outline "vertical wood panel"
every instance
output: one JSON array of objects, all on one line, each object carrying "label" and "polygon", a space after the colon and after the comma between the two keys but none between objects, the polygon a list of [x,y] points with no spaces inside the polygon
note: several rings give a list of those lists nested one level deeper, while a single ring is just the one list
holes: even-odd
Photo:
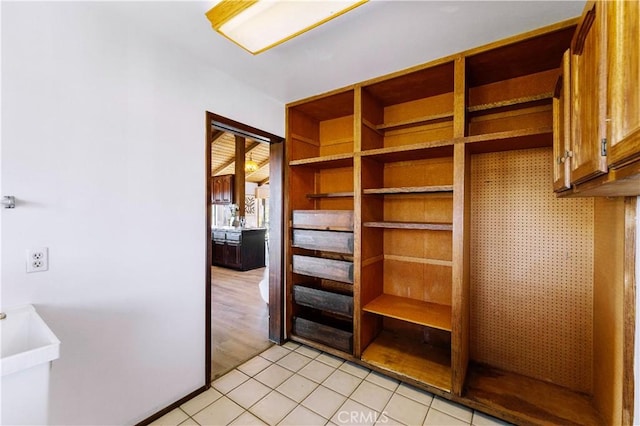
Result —
[{"label": "vertical wood panel", "polygon": [[283,291],[285,287],[284,278],[284,243],[283,239],[285,230],[284,223],[285,218],[279,212],[284,212],[284,202],[285,194],[284,187],[285,141],[277,143],[271,142],[269,159],[270,175],[270,193],[269,206],[270,210],[269,239],[269,301],[270,309],[269,332],[269,339],[274,342],[280,344],[284,341],[284,328],[285,297],[283,297]]},{"label": "vertical wood panel", "polygon": [[470,154],[464,145],[455,145],[454,150],[454,191],[453,214],[453,237],[452,258],[453,262],[452,277],[452,331],[451,335],[452,351],[452,392],[456,395],[462,395],[469,359],[470,319],[470,269],[469,262],[470,228],[470,175],[471,171]]},{"label": "vertical wood panel", "polygon": [[[354,312],[353,317],[353,330],[354,334],[353,345],[353,352],[356,357],[360,357],[362,350],[360,335],[362,310],[361,312],[362,262],[362,180],[362,159],[359,155],[354,158],[354,164],[352,174],[352,186],[354,194],[353,202],[354,218],[354,241],[353,266],[354,270],[353,293]],[[353,122],[354,130],[354,152],[361,152],[362,142],[363,118],[363,91],[361,86],[355,87],[354,100],[354,118]]]},{"label": "vertical wood panel", "polygon": [[636,290],[637,278],[636,274],[637,250],[637,209],[640,198],[636,197],[626,197],[625,202],[625,233],[624,272],[624,320],[623,371],[627,373],[623,375],[622,404],[622,424],[631,424],[635,421],[634,414],[634,392],[635,374],[631,374],[634,370],[635,355],[636,305]]},{"label": "vertical wood panel", "polygon": [[462,137],[466,136],[466,123],[467,119],[466,115],[468,94],[466,72],[466,60],[463,56],[455,59],[454,68],[454,128],[453,137]]},{"label": "vertical wood panel", "polygon": [[235,136],[235,156],[236,160],[235,163],[234,196],[235,202],[238,206],[238,216],[245,216],[245,169],[244,171],[245,163],[245,138],[240,136]]},{"label": "vertical wood panel", "polygon": [[206,255],[205,274],[205,364],[205,388],[208,388],[212,379],[211,374],[212,371],[211,366],[212,353],[211,334],[212,323],[211,318],[212,305],[211,298],[211,276],[212,254],[212,240],[211,236],[212,222],[212,189],[210,184],[211,168],[212,159],[211,154],[214,133],[212,133],[212,114],[206,111],[205,116],[205,207],[205,250]]},{"label": "vertical wood panel", "polygon": [[597,197],[595,201],[594,258],[594,304],[593,308],[594,334],[593,372],[594,386],[594,405],[601,414],[606,424],[621,424],[622,404],[623,332],[624,260],[625,243],[623,238],[625,225],[624,202],[622,198],[611,199]]}]

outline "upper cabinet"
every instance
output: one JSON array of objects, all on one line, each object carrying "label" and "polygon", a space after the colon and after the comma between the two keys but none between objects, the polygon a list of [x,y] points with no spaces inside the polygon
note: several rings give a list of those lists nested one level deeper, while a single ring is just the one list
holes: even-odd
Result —
[{"label": "upper cabinet", "polygon": [[234,186],[234,175],[222,175],[220,176],[215,176],[211,178],[211,195],[213,204],[229,204],[233,202]]},{"label": "upper cabinet", "polygon": [[[640,83],[640,4],[636,1],[589,1],[586,6],[571,45],[570,61],[564,61],[554,96],[554,190],[565,195],[592,196],[640,196],[640,91],[637,87]],[[570,120],[570,133],[565,135],[567,120]],[[562,174],[568,171],[568,180]],[[568,98],[568,105],[563,105]]]},{"label": "upper cabinet", "polygon": [[606,75],[605,68],[606,50],[604,10],[604,3],[593,2],[588,4],[572,43],[571,72],[571,99],[573,111],[572,130],[572,149],[569,155],[571,159],[571,182],[575,184],[607,172],[605,144],[606,132],[605,122],[606,104]]},{"label": "upper cabinet", "polygon": [[639,87],[640,79],[640,3],[636,1],[622,1],[618,2],[606,2],[608,37],[607,43],[608,69],[608,104],[609,142],[608,163],[610,167],[617,168],[623,166],[631,161],[640,160],[640,91]]}]

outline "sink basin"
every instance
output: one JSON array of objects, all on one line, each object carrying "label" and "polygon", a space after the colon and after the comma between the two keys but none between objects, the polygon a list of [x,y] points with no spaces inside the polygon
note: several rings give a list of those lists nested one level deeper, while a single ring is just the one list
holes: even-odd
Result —
[{"label": "sink basin", "polygon": [[39,364],[48,362],[58,358],[59,354],[60,341],[37,313],[32,304],[11,309],[6,312],[6,318],[0,321],[1,350],[0,357],[0,370],[3,377],[10,374],[32,367]]},{"label": "sink basin", "polygon": [[6,310],[6,318],[0,320],[0,338],[1,342],[0,359],[1,382],[0,403],[0,424],[9,425],[48,425],[49,383],[49,378],[52,361],[60,357],[60,341],[38,314],[33,306],[27,305],[22,307]]}]

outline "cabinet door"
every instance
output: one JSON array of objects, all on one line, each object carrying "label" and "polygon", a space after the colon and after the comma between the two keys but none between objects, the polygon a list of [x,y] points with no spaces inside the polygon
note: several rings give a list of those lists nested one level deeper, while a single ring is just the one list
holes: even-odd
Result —
[{"label": "cabinet door", "polygon": [[213,264],[222,265],[225,263],[225,246],[224,242],[219,242],[214,240],[213,243],[213,255],[212,262]]},{"label": "cabinet door", "polygon": [[225,260],[225,264],[230,267],[239,268],[242,266],[241,245],[235,243],[231,243],[227,242],[225,246],[226,247]]},{"label": "cabinet door", "polygon": [[597,2],[589,2],[586,7],[576,34],[572,42],[571,85],[571,96],[573,109],[572,136],[571,183],[579,183],[607,172],[606,158],[602,151],[602,142],[606,137],[605,127],[606,107],[606,90],[605,33],[604,4]]},{"label": "cabinet door", "polygon": [[554,191],[559,192],[570,189],[570,173],[569,166],[570,162],[567,153],[571,150],[570,145],[571,122],[570,119],[570,69],[571,55],[568,49],[563,56],[562,64],[555,90],[553,102],[553,114],[554,124],[553,139],[554,161]]},{"label": "cabinet door", "polygon": [[222,182],[220,178],[220,177],[215,176],[217,177],[213,177],[213,203],[220,203],[223,201],[222,198]]},{"label": "cabinet door", "polygon": [[215,203],[216,201],[216,180],[215,176],[211,176],[211,178],[209,182],[209,184],[211,187],[211,203]]},{"label": "cabinet door", "polygon": [[608,40],[607,50],[608,62],[608,109],[609,141],[608,164],[613,167],[621,166],[630,161],[640,159],[640,1],[612,1],[606,3],[607,12]]},{"label": "cabinet door", "polygon": [[221,177],[221,201],[225,203],[233,203],[233,175],[226,175]]},{"label": "cabinet door", "polygon": [[227,202],[230,203],[230,183],[229,176],[223,176],[221,180],[221,198],[223,202]]}]

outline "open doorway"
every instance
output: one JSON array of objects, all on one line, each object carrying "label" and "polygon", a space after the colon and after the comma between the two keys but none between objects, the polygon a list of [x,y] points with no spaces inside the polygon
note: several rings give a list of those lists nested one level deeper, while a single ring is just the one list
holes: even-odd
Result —
[{"label": "open doorway", "polygon": [[[209,382],[257,354],[273,343],[282,343],[282,236],[283,228],[282,217],[283,139],[277,136],[212,113],[206,112],[206,125],[207,226],[206,309],[206,375]],[[244,166],[250,160],[254,161],[256,170]]]}]

